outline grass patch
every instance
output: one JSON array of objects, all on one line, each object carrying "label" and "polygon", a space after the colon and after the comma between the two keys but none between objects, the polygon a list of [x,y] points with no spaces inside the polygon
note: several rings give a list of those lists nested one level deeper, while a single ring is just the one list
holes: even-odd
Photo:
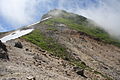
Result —
[{"label": "grass patch", "polygon": [[69,56],[69,55],[64,47],[64,46],[61,45],[56,42],[51,38],[46,37],[45,35],[40,32],[40,30],[34,30],[32,33],[22,37],[23,38],[31,42],[45,50],[49,51],[51,53],[52,52],[54,56],[60,57],[64,59],[68,58]]},{"label": "grass patch", "polygon": [[67,49],[62,45],[59,44],[51,38],[50,37],[46,37],[43,33],[40,32],[40,30],[34,30],[33,32],[29,34],[22,37],[23,38],[27,40],[40,47],[45,50],[50,51],[48,52],[53,54],[53,55],[68,61],[70,61],[71,64],[75,66],[79,66],[81,68],[85,69],[86,67],[85,63],[77,60],[72,57],[70,53],[68,53]]},{"label": "grass patch", "polygon": [[52,31],[59,31],[55,28],[50,27],[48,28],[47,29],[47,30]]},{"label": "grass patch", "polygon": [[70,63],[71,64],[78,67],[82,69],[85,69],[89,66],[86,66],[86,64],[84,62],[75,60],[71,60]]},{"label": "grass patch", "polygon": [[[78,31],[83,32],[87,34],[96,38],[98,38],[102,41],[106,43],[112,44],[116,46],[120,47],[120,40],[118,40],[114,38],[110,37],[110,35],[102,29],[98,27],[90,25],[88,25],[88,23],[85,19],[81,19],[81,21],[77,21],[76,23],[76,20],[72,19],[65,18],[61,18],[57,17],[59,18],[53,18],[46,21],[43,23],[51,26],[53,26],[58,23],[61,23],[67,25],[69,28],[74,29]],[[78,18],[77,20],[79,20]]]},{"label": "grass patch", "polygon": [[99,74],[105,78],[107,78],[107,80],[114,80],[106,75],[103,75],[103,74],[97,71],[94,71],[95,74]]},{"label": "grass patch", "polygon": [[[53,55],[68,61],[70,62],[70,64],[80,68],[83,69],[91,71],[93,70],[84,63],[85,62],[79,61],[74,58],[68,53],[66,48],[63,46],[54,41],[52,38],[48,37],[46,37],[43,33],[42,34],[40,30],[34,30],[33,32],[29,34],[22,37],[22,38],[27,40],[40,47],[45,50],[46,50]],[[104,77],[108,79],[109,80],[113,80],[108,77],[96,71],[93,73],[99,74]]]}]

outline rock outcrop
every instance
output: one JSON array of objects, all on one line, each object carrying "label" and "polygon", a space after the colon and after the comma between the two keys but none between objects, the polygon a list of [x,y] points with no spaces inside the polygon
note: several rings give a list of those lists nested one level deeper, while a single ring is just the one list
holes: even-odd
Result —
[{"label": "rock outcrop", "polygon": [[18,42],[15,43],[14,47],[20,48],[24,48],[23,47],[22,43],[18,41]]},{"label": "rock outcrop", "polygon": [[7,51],[6,45],[0,41],[0,59],[5,59],[9,60],[9,59]]}]

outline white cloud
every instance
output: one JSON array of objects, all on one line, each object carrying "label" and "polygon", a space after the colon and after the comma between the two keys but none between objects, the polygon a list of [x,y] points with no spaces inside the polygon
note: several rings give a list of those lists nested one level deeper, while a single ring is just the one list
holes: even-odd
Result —
[{"label": "white cloud", "polygon": [[[0,0],[0,16],[2,16],[7,22],[13,24],[11,25],[17,26],[29,24],[36,21],[36,16],[41,16],[40,12],[44,10],[47,11],[54,8],[58,8],[62,9],[79,14],[87,17],[93,20],[100,25],[112,35],[116,36],[120,36],[120,18],[120,0],[58,0],[58,3],[58,7],[53,6],[53,3],[57,5],[57,3],[54,3],[55,1],[56,0]],[[88,7],[83,8],[82,4],[85,4],[83,5]],[[93,3],[91,1],[97,1]]]},{"label": "white cloud", "polygon": [[[52,7],[49,5],[46,4],[53,3],[52,0],[0,0],[0,16],[2,16],[7,23],[13,26],[10,27],[15,27],[16,29],[17,25],[19,27],[25,25],[30,24],[36,21],[37,20],[36,17],[41,16],[40,12],[41,10],[45,10],[47,11],[51,9]],[[45,9],[41,8],[44,6]]]},{"label": "white cloud", "polygon": [[112,35],[116,36],[120,36],[120,30],[119,32],[120,28],[120,21],[119,23],[120,19],[120,0],[101,0],[99,7],[95,7],[87,8],[86,10],[82,9],[79,9],[76,13],[83,15],[93,20],[99,24],[100,25]]},{"label": "white cloud", "polygon": [[14,26],[17,25],[27,24],[35,20],[34,19],[33,17],[36,15],[36,10],[37,0],[0,0],[0,12],[1,14],[0,15],[9,23],[13,24]]},{"label": "white cloud", "polygon": [[[119,23],[120,19],[120,0],[75,0],[77,1],[71,0],[58,0],[60,1],[59,4],[59,8],[64,9],[68,11],[76,13],[84,16],[90,19],[91,19],[101,26],[103,28],[112,35],[118,37],[120,37],[120,21]],[[81,5],[81,4],[83,5],[84,3],[84,9]]]}]

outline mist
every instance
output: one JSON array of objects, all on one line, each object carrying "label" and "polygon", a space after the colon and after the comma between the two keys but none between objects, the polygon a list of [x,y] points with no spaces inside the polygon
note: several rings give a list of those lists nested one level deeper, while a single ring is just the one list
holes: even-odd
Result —
[{"label": "mist", "polygon": [[35,0],[29,0],[31,1],[27,0],[0,0],[0,13],[2,14],[0,14],[6,21],[8,23],[12,24],[13,27],[15,27],[13,26],[18,27],[16,26],[20,24],[20,25],[27,24],[35,20],[34,19],[34,18],[36,10],[35,7],[37,4]]},{"label": "mist", "polygon": [[[119,23],[120,19],[120,0],[76,0],[76,2],[73,1],[75,0],[69,0],[69,4],[65,7],[65,6],[68,1],[68,0],[65,1],[63,0],[62,1],[59,5],[61,6],[59,6],[60,8],[68,11],[71,12],[84,16],[92,20],[97,23],[100,27],[104,28],[109,34],[116,37],[120,39],[119,36],[120,38],[120,21]],[[85,5],[82,5],[83,4]]]},{"label": "mist", "polygon": [[94,21],[107,31],[110,35],[118,37],[120,40],[119,36],[120,38],[120,30],[119,32],[120,28],[120,21],[119,23],[120,19],[120,0],[110,0],[112,1],[108,0],[104,0],[103,2],[103,0],[99,2],[99,6],[98,7],[94,7],[85,9],[81,9],[78,11],[75,12],[79,14],[80,14],[88,18],[93,20]]},{"label": "mist", "polygon": [[[43,14],[47,13],[49,10],[56,9],[62,9],[67,11],[70,12],[85,16],[86,17],[94,21],[108,32],[109,34],[113,36],[120,37],[120,18],[120,0],[0,0],[0,16],[2,16],[6,22],[8,24],[12,25],[13,28],[17,28],[26,25],[36,22],[41,18]],[[0,27],[0,31],[2,29],[3,31],[4,27],[0,26]]]}]

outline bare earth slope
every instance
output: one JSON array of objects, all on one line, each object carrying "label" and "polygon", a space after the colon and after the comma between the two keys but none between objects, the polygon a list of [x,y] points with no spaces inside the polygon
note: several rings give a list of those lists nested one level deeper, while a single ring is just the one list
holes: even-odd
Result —
[{"label": "bare earth slope", "polygon": [[[60,43],[65,45],[70,51],[76,57],[82,60],[88,66],[94,69],[93,71],[84,70],[84,74],[86,77],[77,74],[74,69],[75,66],[70,65],[69,62],[62,59],[49,54],[49,52],[45,51],[31,43],[26,41],[23,39],[18,39],[9,41],[6,43],[10,60],[11,61],[5,61],[1,60],[0,63],[0,80],[5,80],[3,79],[9,80],[13,79],[18,80],[28,80],[26,79],[30,76],[35,77],[36,80],[79,80],[86,80],[88,79],[93,80],[95,79],[100,80],[104,80],[104,79],[108,80],[108,78],[105,78],[99,74],[92,72],[95,70],[101,72],[102,74],[106,74],[113,77],[114,80],[119,80],[120,60],[119,61],[120,53],[120,49],[114,46],[106,44],[103,43],[92,39],[74,30],[68,29],[67,28],[59,32],[52,32],[55,34],[51,36],[53,37],[59,41]],[[16,41],[17,43],[18,41],[22,43],[23,47],[22,49],[14,47]],[[49,30],[47,33],[49,34]]]},{"label": "bare earth slope", "polygon": [[[30,80],[32,79],[35,78],[35,80],[86,80],[92,78],[96,79],[98,78],[102,80],[105,79],[105,78],[98,74],[94,74],[91,72],[85,71],[85,75],[89,78],[86,78],[82,76],[77,74],[74,70],[74,66],[70,65],[69,64],[68,62],[64,60],[49,54],[48,52],[43,50],[36,46],[22,39],[15,39],[17,40],[13,40],[9,41],[6,43],[10,60],[8,61],[1,60],[0,63],[0,80]],[[23,44],[23,48],[22,49],[20,48],[14,47],[15,42],[19,42],[18,41],[22,43]],[[26,79],[28,78],[32,78],[30,79]]]},{"label": "bare earth slope", "polygon": [[71,53],[77,57],[78,57],[84,62],[85,62],[86,65],[92,68],[97,71],[102,72],[100,73],[106,74],[113,77],[113,79],[118,80],[120,79],[120,48],[117,47],[109,44],[107,44],[93,38],[92,37],[85,34],[81,32],[74,30],[73,30],[69,28],[65,25],[60,23],[60,24],[55,25],[51,28],[55,28],[56,30],[57,31],[53,30],[48,30],[49,26],[45,25],[40,25],[43,27],[39,27],[45,35],[51,37],[57,41],[59,43],[65,45],[70,52]]}]

